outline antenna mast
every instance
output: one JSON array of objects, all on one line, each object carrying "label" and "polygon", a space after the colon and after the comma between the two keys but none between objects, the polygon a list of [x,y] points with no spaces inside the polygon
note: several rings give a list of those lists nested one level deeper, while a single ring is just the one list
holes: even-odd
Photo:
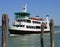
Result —
[{"label": "antenna mast", "polygon": [[27,12],[27,3],[23,9],[23,12]]}]

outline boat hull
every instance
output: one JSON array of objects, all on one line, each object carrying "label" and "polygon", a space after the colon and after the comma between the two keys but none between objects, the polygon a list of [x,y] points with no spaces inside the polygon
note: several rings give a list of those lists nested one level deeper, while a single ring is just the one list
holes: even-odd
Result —
[{"label": "boat hull", "polygon": [[[10,34],[40,34],[42,32],[40,31],[30,31],[18,30],[9,30]],[[50,31],[44,31],[44,33],[48,33]]]}]

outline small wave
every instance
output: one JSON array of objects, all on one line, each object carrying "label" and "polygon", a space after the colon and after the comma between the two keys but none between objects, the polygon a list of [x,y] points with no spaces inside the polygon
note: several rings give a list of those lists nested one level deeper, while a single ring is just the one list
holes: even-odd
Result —
[{"label": "small wave", "polygon": [[21,35],[12,34],[8,34],[13,37],[14,36],[19,36]]},{"label": "small wave", "polygon": [[56,31],[56,32],[53,33],[55,34],[60,33],[60,31]]}]

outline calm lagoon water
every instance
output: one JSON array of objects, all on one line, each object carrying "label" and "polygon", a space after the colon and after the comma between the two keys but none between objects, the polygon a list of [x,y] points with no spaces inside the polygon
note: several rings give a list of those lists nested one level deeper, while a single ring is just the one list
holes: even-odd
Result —
[{"label": "calm lagoon water", "polygon": [[[41,46],[40,43],[40,34],[29,34],[16,36],[10,36],[10,34],[8,34],[8,47],[40,47]],[[55,27],[54,31],[55,29],[54,34],[54,46],[56,47],[60,47],[60,27]],[[50,47],[50,34],[48,33],[46,34],[44,34],[44,47]],[[2,36],[2,29],[0,27],[0,47],[1,47],[1,44],[2,40],[1,42]]]}]

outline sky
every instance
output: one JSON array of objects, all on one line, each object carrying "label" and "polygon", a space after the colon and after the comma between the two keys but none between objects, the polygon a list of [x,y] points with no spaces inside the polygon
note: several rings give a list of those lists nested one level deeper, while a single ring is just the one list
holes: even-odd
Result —
[{"label": "sky", "polygon": [[8,14],[9,20],[9,25],[13,25],[11,24],[15,21],[15,17],[14,13],[17,12],[21,12],[22,11],[24,6],[25,6],[26,3],[27,5],[27,12],[29,12],[31,14],[30,17],[36,17],[37,15],[41,18],[44,18],[45,19],[47,14],[48,16],[49,14],[49,20],[53,19],[54,21],[54,25],[56,26],[60,26],[60,0],[0,0],[0,27],[2,24],[2,14]]}]

